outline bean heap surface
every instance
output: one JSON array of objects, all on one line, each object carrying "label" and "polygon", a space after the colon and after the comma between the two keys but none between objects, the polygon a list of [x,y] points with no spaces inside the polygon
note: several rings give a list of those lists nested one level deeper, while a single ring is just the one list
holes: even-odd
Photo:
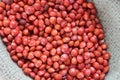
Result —
[{"label": "bean heap surface", "polygon": [[104,80],[105,76],[109,69],[109,64],[108,62],[110,58],[110,56],[109,52],[107,52],[108,45],[104,42],[104,34],[103,27],[96,15],[97,12],[95,7],[93,3],[92,2],[88,2],[85,0],[2,0],[0,3],[0,36],[2,37],[2,41],[4,42],[11,57],[13,61],[17,63],[18,66],[22,68],[23,72],[27,75],[28,75],[35,80]]}]

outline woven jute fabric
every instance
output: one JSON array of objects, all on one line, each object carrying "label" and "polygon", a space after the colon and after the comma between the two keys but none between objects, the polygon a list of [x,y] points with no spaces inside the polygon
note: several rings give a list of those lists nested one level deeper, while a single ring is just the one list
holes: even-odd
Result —
[{"label": "woven jute fabric", "polygon": [[[90,1],[94,2],[98,12],[98,16],[100,20],[104,27],[105,33],[105,42],[108,43],[109,47],[108,51],[111,53],[111,58],[109,63],[110,67],[110,70],[105,79],[106,80],[120,80],[120,0],[92,0]],[[0,39],[0,80],[32,80],[32,79],[26,76],[22,71],[11,59],[8,52],[7,51],[5,46]]]}]

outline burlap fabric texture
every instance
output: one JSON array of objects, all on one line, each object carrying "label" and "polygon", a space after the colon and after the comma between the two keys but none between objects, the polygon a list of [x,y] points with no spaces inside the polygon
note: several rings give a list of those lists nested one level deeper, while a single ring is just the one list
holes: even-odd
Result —
[{"label": "burlap fabric texture", "polygon": [[[90,0],[94,2],[96,7],[98,11],[98,16],[102,23],[104,27],[105,32],[106,32],[105,36],[105,40],[109,45],[109,49],[107,50],[111,53],[110,66],[110,70],[105,79],[106,80],[120,80],[120,0]],[[0,41],[0,80],[32,80],[32,79],[24,75],[24,73],[22,71],[11,59],[8,52],[7,51],[4,44],[3,44],[1,40]]]}]

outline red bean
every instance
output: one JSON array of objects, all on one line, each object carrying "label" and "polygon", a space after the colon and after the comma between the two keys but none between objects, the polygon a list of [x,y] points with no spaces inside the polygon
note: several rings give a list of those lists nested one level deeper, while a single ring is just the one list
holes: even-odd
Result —
[{"label": "red bean", "polygon": [[78,55],[77,58],[78,63],[82,63],[84,59],[83,58],[83,57]]},{"label": "red bean", "polygon": [[31,13],[32,15],[35,11],[34,7],[30,6],[26,6],[25,8],[25,12],[30,15]]},{"label": "red bean", "polygon": [[71,51],[71,55],[74,57],[76,57],[78,54],[78,50],[76,49],[74,49]]},{"label": "red bean", "polygon": [[99,78],[99,74],[95,73],[93,77],[95,80],[98,80]]},{"label": "red bean", "polygon": [[36,18],[36,16],[32,15],[30,17],[29,15],[29,20],[32,21],[34,21]]},{"label": "red bean", "polygon": [[79,41],[75,41],[74,46],[77,47],[79,46],[80,42]]},{"label": "red bean", "polygon": [[18,24],[16,21],[11,21],[10,24],[10,28],[16,28]]},{"label": "red bean", "polygon": [[69,45],[65,44],[61,46],[61,49],[63,53],[66,53],[68,50],[68,46]]},{"label": "red bean", "polygon": [[64,37],[62,41],[65,43],[66,43],[70,41],[70,38],[68,37]]},{"label": "red bean", "polygon": [[66,54],[62,54],[61,56],[61,60],[64,61],[68,60],[69,58],[70,57]]},{"label": "red bean", "polygon": [[77,64],[77,59],[76,58],[72,58],[71,60],[71,64]]},{"label": "red bean", "polygon": [[24,63],[22,60],[19,60],[17,63],[19,67],[22,67]]},{"label": "red bean", "polygon": [[11,33],[11,29],[9,28],[4,28],[4,33],[7,35]]},{"label": "red bean", "polygon": [[104,66],[103,72],[106,73],[109,71],[109,67],[107,65],[105,68]]},{"label": "red bean", "polygon": [[73,13],[69,13],[70,18],[74,19],[75,18],[75,14]]},{"label": "red bean", "polygon": [[55,55],[51,58],[53,62],[54,61],[59,61],[60,59],[61,58],[57,55]]},{"label": "red bean", "polygon": [[18,11],[20,10],[20,6],[17,4],[15,4],[13,8],[13,10],[17,12]]},{"label": "red bean", "polygon": [[28,75],[35,80],[90,80],[98,80],[98,79],[102,80],[106,77],[105,76],[109,70],[109,64],[110,54],[107,50],[108,46],[104,41],[105,35],[102,24],[101,25],[100,21],[96,15],[97,15],[97,11],[94,4],[91,2],[86,1],[88,0],[52,0],[48,1],[44,0],[39,1],[39,0],[33,1],[35,0],[22,0],[24,1],[16,0],[2,0],[0,3],[0,34],[2,38],[2,40],[5,44],[10,55],[13,61],[16,62],[19,67],[22,68],[23,72],[27,75]]},{"label": "red bean", "polygon": [[79,8],[78,3],[74,3],[73,6],[74,9],[77,10]]},{"label": "red bean", "polygon": [[13,61],[17,62],[18,61],[18,57],[15,55],[12,56]]},{"label": "red bean", "polygon": [[62,79],[62,75],[61,74],[57,74],[54,76],[56,80],[61,80]]},{"label": "red bean", "polygon": [[40,10],[40,6],[41,6],[39,2],[37,2],[32,6],[36,9],[34,10]]},{"label": "red bean", "polygon": [[58,62],[54,62],[53,65],[54,68],[57,69],[59,68],[59,63]]},{"label": "red bean", "polygon": [[80,48],[85,48],[86,46],[86,42],[81,42],[80,44]]},{"label": "red bean", "polygon": [[107,53],[103,55],[103,58],[108,60],[109,58],[110,60],[110,55],[111,54]]},{"label": "red bean", "polygon": [[39,60],[35,62],[35,66],[38,67],[40,67],[42,65],[42,61],[40,60]]},{"label": "red bean", "polygon": [[100,34],[100,30],[99,29],[95,29],[94,32],[95,35],[99,35]]},{"label": "red bean", "polygon": [[22,53],[17,53],[18,58],[22,58],[23,57]]},{"label": "red bean", "polygon": [[86,69],[84,73],[86,77],[89,77],[91,74],[91,70],[90,69]]},{"label": "red bean", "polygon": [[72,68],[69,70],[69,74],[72,76],[76,76],[77,72],[78,71],[74,68]]},{"label": "red bean", "polygon": [[5,0],[5,3],[8,4],[12,4],[13,2],[13,0]]},{"label": "red bean", "polygon": [[55,28],[56,30],[60,30],[61,28],[61,26],[57,24],[56,23]]},{"label": "red bean", "polygon": [[100,57],[101,55],[102,54],[98,51],[94,51],[94,53],[96,57]]},{"label": "red bean", "polygon": [[84,59],[89,59],[91,57],[89,52],[85,52],[84,55]]},{"label": "red bean", "polygon": [[45,32],[47,33],[51,33],[52,29],[51,27],[46,27]]},{"label": "red bean", "polygon": [[45,78],[49,78],[50,74],[47,72],[45,72],[44,76]]},{"label": "red bean", "polygon": [[79,4],[83,4],[84,0],[78,0],[77,3]]},{"label": "red bean", "polygon": [[28,0],[28,4],[31,5],[34,3],[34,0]]},{"label": "red bean", "polygon": [[73,77],[69,75],[67,75],[67,79],[72,80],[73,80]]},{"label": "red bean", "polygon": [[56,24],[56,17],[50,17],[50,23],[52,24]]},{"label": "red bean", "polygon": [[106,60],[104,60],[103,63],[104,66],[108,66],[108,61]]},{"label": "red bean", "polygon": [[22,69],[24,69],[28,67],[28,63],[24,63],[26,64],[23,64]]},{"label": "red bean", "polygon": [[34,72],[30,72],[30,76],[31,78],[35,78],[35,73]]},{"label": "red bean", "polygon": [[64,3],[65,8],[66,7],[70,5],[70,4],[69,0],[65,0]]},{"label": "red bean", "polygon": [[90,67],[91,72],[93,75],[96,71],[97,70],[93,67]]},{"label": "red bean", "polygon": [[36,45],[35,40],[32,39],[32,41],[31,39],[28,45],[31,47],[35,46]]},{"label": "red bean", "polygon": [[29,75],[32,70],[28,68],[25,68],[24,71],[25,74],[28,75]]},{"label": "red bean", "polygon": [[86,20],[86,22],[89,18],[89,14],[90,13],[86,12],[85,13],[83,16],[84,20]]},{"label": "red bean", "polygon": [[29,58],[30,60],[34,58],[33,52],[29,52],[28,56],[28,60]]},{"label": "red bean", "polygon": [[54,36],[58,34],[57,30],[54,29],[50,32],[52,33],[50,34]]},{"label": "red bean", "polygon": [[61,64],[60,67],[60,69],[65,69],[67,67],[63,64]]},{"label": "red bean", "polygon": [[[47,47],[46,43],[47,45],[47,39],[43,38],[42,39],[41,37],[40,42],[42,45],[46,45]],[[48,43],[48,45],[49,45],[49,44]]]},{"label": "red bean", "polygon": [[102,57],[98,57],[97,60],[100,64],[102,64],[104,60]]},{"label": "red bean", "polygon": [[47,45],[46,43],[46,48],[47,50],[51,50],[53,48],[52,44],[48,43]]},{"label": "red bean", "polygon": [[100,66],[101,71],[104,67],[103,65],[100,65]]},{"label": "red bean", "polygon": [[[78,33],[79,35],[83,35],[83,34],[85,31],[84,27],[82,27],[78,29]],[[82,25],[82,24],[81,23],[81,25]]]},{"label": "red bean", "polygon": [[47,64],[50,65],[54,64],[53,63],[51,58],[48,58],[47,60]]},{"label": "red bean", "polygon": [[83,79],[84,77],[84,73],[83,72],[79,72],[78,74],[77,72],[77,78],[79,79]]},{"label": "red bean", "polygon": [[88,42],[89,38],[86,34],[85,36],[84,34],[83,39],[85,42]]},{"label": "red bean", "polygon": [[93,43],[97,43],[97,37],[95,36],[91,37],[90,39]]},{"label": "red bean", "polygon": [[45,70],[40,70],[39,72],[38,70],[38,75],[41,76],[43,76],[45,72]]},{"label": "red bean", "polygon": [[107,49],[108,47],[108,45],[107,44],[103,44],[100,46],[104,49]]},{"label": "red bean", "polygon": [[23,52],[24,48],[23,50],[23,46],[17,46],[16,48],[16,52]]},{"label": "red bean", "polygon": [[87,2],[87,7],[91,9],[95,8],[94,7],[94,4],[90,2],[88,4]]},{"label": "red bean", "polygon": [[55,71],[55,69],[53,68],[49,68],[48,71],[50,73],[54,73]]},{"label": "red bean", "polygon": [[[3,25],[6,27],[8,27],[10,23],[10,20],[8,19],[4,19],[3,21]],[[2,17],[2,16],[1,15],[1,17]]]},{"label": "red bean", "polygon": [[93,65],[96,69],[99,69],[100,68],[100,64],[98,62],[94,62]]},{"label": "red bean", "polygon": [[33,31],[33,32],[36,36],[39,32],[39,31],[37,27],[35,27]]},{"label": "red bean", "polygon": [[93,43],[92,42],[88,42],[87,45],[88,48],[92,48],[93,47]]},{"label": "red bean", "polygon": [[103,28],[102,24],[96,24],[96,27],[99,28]]},{"label": "red bean", "polygon": [[39,76],[37,74],[35,77],[35,80],[41,80]]},{"label": "red bean", "polygon": [[67,70],[61,70],[59,73],[63,76],[65,76],[67,74]]},{"label": "red bean", "polygon": [[56,12],[52,11],[49,13],[51,17],[53,17],[57,15]]},{"label": "red bean", "polygon": [[28,29],[24,29],[23,32],[24,35],[28,35],[29,33]]},{"label": "red bean", "polygon": [[45,63],[47,59],[47,56],[45,55],[41,55],[40,58],[43,63]]},{"label": "red bean", "polygon": [[[15,29],[11,29],[13,30],[11,32],[12,36],[17,36],[19,34],[19,30]],[[17,39],[19,38],[18,36]],[[18,40],[18,42],[19,42],[19,41]]]},{"label": "red bean", "polygon": [[85,64],[83,63],[79,64],[78,65],[78,69],[82,70],[85,66]]},{"label": "red bean", "polygon": [[103,73],[101,74],[100,75],[100,80],[103,80],[105,78],[105,74]]},{"label": "red bean", "polygon": [[34,68],[35,66],[35,64],[34,63],[30,63],[28,66],[30,67],[28,68]]}]

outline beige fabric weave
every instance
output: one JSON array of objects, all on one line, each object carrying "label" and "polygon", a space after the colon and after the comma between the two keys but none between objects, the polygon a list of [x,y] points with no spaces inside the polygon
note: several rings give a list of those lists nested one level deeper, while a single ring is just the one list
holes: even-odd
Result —
[{"label": "beige fabric weave", "polygon": [[[105,33],[106,31],[105,37],[105,41],[109,44],[109,48],[108,50],[111,54],[112,58],[111,56],[110,63],[110,70],[105,80],[120,80],[120,52],[119,54],[120,50],[120,0],[90,0],[94,2],[98,10],[98,16],[100,19],[104,27]],[[2,43],[0,39],[0,80],[32,80],[32,79],[24,75],[24,74],[20,68],[18,68],[18,67],[11,59],[8,52],[7,52],[5,47],[3,43]]]}]

